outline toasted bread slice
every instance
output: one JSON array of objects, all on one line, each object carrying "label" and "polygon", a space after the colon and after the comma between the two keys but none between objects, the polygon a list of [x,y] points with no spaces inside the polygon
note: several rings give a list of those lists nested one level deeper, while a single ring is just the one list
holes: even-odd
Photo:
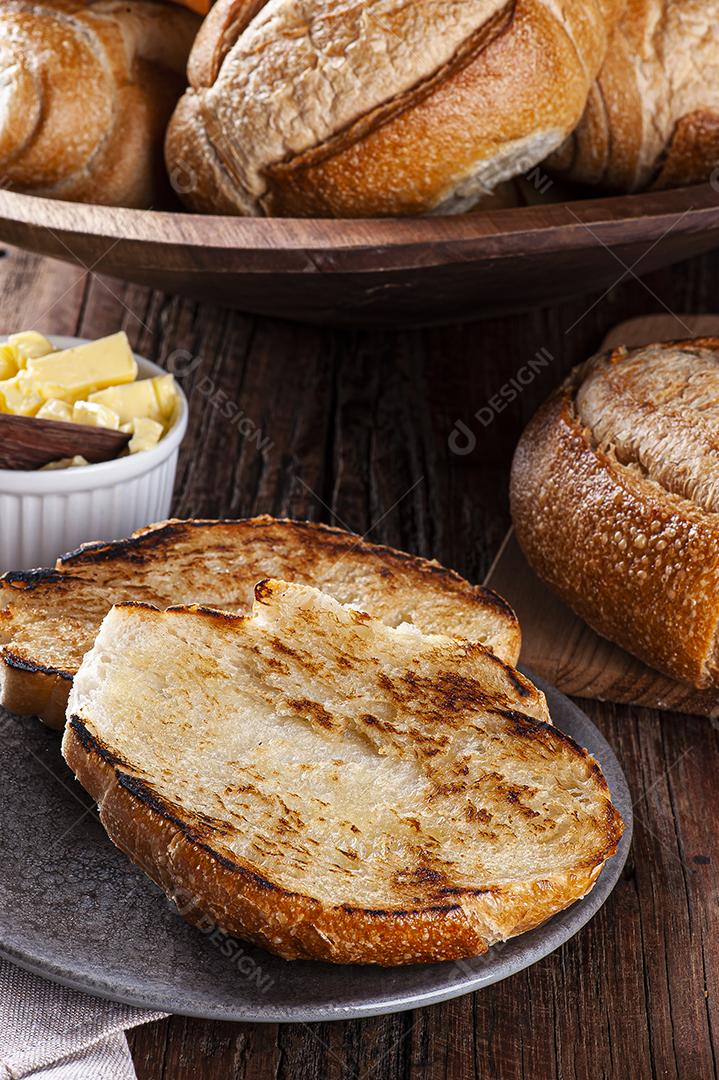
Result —
[{"label": "toasted bread slice", "polygon": [[59,560],[53,569],[4,574],[0,581],[0,706],[14,713],[38,716],[51,726],[62,728],[71,680],[112,604],[132,600],[159,606],[199,603],[235,612],[249,612],[254,585],[266,576],[318,585],[343,602],[368,610],[392,626],[407,620],[426,632],[438,632],[483,642],[509,663],[516,663],[520,646],[519,624],[511,608],[492,591],[473,585],[437,563],[366,542],[347,532],[314,523],[280,520],[265,516],[239,521],[173,521],[153,526],[119,542],[87,545]]},{"label": "toasted bread slice", "polygon": [[241,617],[197,607],[160,610],[138,604],[113,607],[74,680],[62,752],[81,783],[99,804],[101,820],[113,840],[169,894],[189,921],[207,921],[285,957],[388,964],[441,960],[483,953],[489,945],[537,925],[590,890],[605,860],[614,853],[623,828],[600,770],[591,756],[551,726],[544,697],[527,679],[479,644],[423,633],[408,625],[393,628],[310,587],[269,580],[258,585],[252,615]]}]

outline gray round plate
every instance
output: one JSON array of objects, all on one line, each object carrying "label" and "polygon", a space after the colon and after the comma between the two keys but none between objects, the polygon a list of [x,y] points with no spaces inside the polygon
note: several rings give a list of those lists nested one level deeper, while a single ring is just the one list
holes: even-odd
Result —
[{"label": "gray round plate", "polygon": [[612,750],[588,718],[565,697],[537,680],[547,694],[554,724],[592,752],[601,765],[626,828],[617,854],[606,864],[591,894],[538,928],[491,949],[484,957],[458,962],[389,968],[337,966],[306,962],[286,962],[222,934],[210,925],[200,932],[186,924],[161,892],[107,840],[90,802],[61,759],[58,736],[32,719],[18,719],[0,711],[0,805],[4,809],[0,840],[0,954],[31,971],[80,990],[146,1008],[207,1018],[237,1021],[316,1021],[368,1016],[423,1006],[488,986],[536,962],[573,936],[599,909],[617,882],[628,853],[632,830],[631,800],[626,781]]}]

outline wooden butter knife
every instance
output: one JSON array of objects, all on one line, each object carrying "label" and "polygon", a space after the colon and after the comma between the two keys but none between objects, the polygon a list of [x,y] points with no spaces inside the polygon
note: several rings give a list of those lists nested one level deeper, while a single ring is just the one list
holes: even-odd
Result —
[{"label": "wooden butter knife", "polygon": [[90,463],[97,463],[116,458],[132,437],[127,433],[106,428],[75,424],[69,422],[23,417],[0,413],[0,469],[31,470],[40,468],[54,461],[81,455]]}]

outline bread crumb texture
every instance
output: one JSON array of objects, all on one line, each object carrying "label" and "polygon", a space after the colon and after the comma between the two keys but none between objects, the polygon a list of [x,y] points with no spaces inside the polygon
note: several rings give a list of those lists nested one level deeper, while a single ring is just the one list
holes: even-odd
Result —
[{"label": "bread crumb texture", "polygon": [[[423,633],[411,625],[389,626],[310,587],[271,580],[258,585],[252,616],[242,617],[190,607],[161,612],[142,606],[119,606],[109,613],[73,684],[64,752],[79,777],[100,803],[101,817],[111,836],[170,892],[197,888],[200,906],[226,927],[287,956],[309,955],[327,959],[396,962],[472,954],[539,922],[587,892],[619,840],[621,824],[596,761],[551,726],[544,697],[529,681],[479,644]],[[132,794],[133,808],[118,810],[117,787]],[[144,833],[137,824],[138,806],[156,819]],[[207,861],[206,876],[196,877],[198,853]]]}]

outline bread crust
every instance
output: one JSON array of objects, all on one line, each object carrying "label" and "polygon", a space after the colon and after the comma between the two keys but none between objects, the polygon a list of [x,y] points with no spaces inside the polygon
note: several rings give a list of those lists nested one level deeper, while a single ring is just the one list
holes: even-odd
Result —
[{"label": "bread crust", "polygon": [[[621,462],[613,451],[598,446],[577,412],[576,396],[589,370],[599,362],[617,366],[638,356],[642,350],[619,350],[593,359],[575,371],[535,416],[520,439],[512,467],[510,501],[517,538],[531,566],[591,627],[656,669],[698,688],[719,687],[717,640],[719,621],[719,517],[693,499],[666,487],[658,465],[652,474],[635,462]],[[689,355],[696,350],[719,351],[719,338],[667,343],[653,349]],[[649,404],[637,404],[636,421],[652,415]],[[676,471],[674,460],[664,461],[665,472]]]},{"label": "bread crust", "polygon": [[200,15],[206,15],[210,9],[211,0],[174,0],[172,1],[191,10]]},{"label": "bread crust", "polygon": [[148,0],[98,0],[87,4],[79,0],[8,0],[0,6],[0,70],[5,76],[4,115],[0,117],[0,164],[5,179],[13,189],[50,198],[147,208],[168,187],[162,160],[162,146],[167,121],[185,85],[184,68],[199,21],[192,13]]},{"label": "bread crust", "polygon": [[[127,599],[134,594],[122,595],[122,582],[132,584],[143,567],[166,567],[170,582],[178,546],[196,544],[198,562],[209,543],[217,544],[216,557],[224,560],[241,558],[243,546],[261,542],[271,550],[283,536],[291,534],[298,560],[313,573],[311,559],[337,566],[341,559],[367,561],[370,569],[384,577],[388,590],[407,577],[419,588],[424,580],[445,597],[449,609],[454,605],[458,621],[460,611],[484,613],[495,623],[501,642],[496,649],[503,659],[514,665],[519,657],[521,638],[518,620],[509,605],[490,589],[468,583],[460,575],[432,561],[369,542],[337,528],[316,523],[276,519],[265,515],[245,520],[173,520],[141,529],[123,541],[89,544],[59,559],[54,569],[7,573],[0,577],[0,706],[20,715],[36,715],[52,728],[62,729],[73,675],[84,651],[90,647],[97,627],[114,600]],[[96,621],[69,627],[67,634],[85,634],[75,651],[75,662],[60,664],[50,661],[43,637],[43,615],[55,604],[69,604],[77,593],[99,568],[107,578],[120,581],[112,597],[102,603]],[[168,592],[168,605],[188,600],[187,585],[178,579]],[[227,606],[227,596],[205,594],[200,599],[209,604]],[[29,629],[30,639],[17,640],[18,626]],[[148,594],[158,604],[157,594]]]},{"label": "bread crust", "polygon": [[0,700],[2,708],[16,715],[37,715],[50,728],[61,731],[64,726],[68,698],[72,683],[72,674],[45,670],[38,665],[27,662],[11,654],[4,654],[0,675]]},{"label": "bread crust", "polygon": [[659,190],[707,181],[719,160],[719,4],[714,0],[632,0],[612,35],[606,57],[580,123],[559,152],[551,158],[548,166],[572,179],[620,191]]},{"label": "bread crust", "polygon": [[[606,49],[609,31],[618,13],[619,0],[554,4],[539,0],[491,0],[466,8],[443,28],[430,2],[411,7],[388,1],[367,6],[355,30],[356,3],[339,4],[330,30],[322,2],[313,3],[306,16],[309,28],[290,32],[295,0],[267,7],[265,36],[262,10],[248,25],[246,3],[221,0],[211,14],[190,61],[191,88],[180,103],[168,130],[166,152],[170,171],[182,162],[191,168],[197,183],[184,197],[189,208],[244,214],[308,216],[371,216],[465,211],[505,180],[527,170],[557,147],[576,124]],[[357,65],[358,78],[343,85],[342,65],[329,63],[317,87],[304,72],[332,57],[334,52]],[[260,79],[276,87],[273,96],[259,93],[256,56],[268,57]],[[444,53],[437,45],[463,21],[464,31]],[[317,48],[299,63],[306,34]],[[331,107],[319,108],[317,97],[331,87]],[[395,58],[386,71],[380,67],[385,53]],[[265,130],[278,138],[265,140]]]}]

